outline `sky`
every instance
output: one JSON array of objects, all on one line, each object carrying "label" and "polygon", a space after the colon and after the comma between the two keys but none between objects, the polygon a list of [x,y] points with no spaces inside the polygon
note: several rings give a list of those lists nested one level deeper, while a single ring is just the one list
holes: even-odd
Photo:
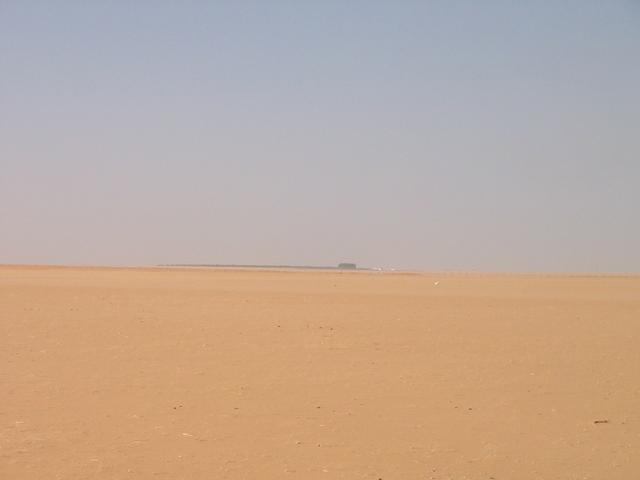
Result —
[{"label": "sky", "polygon": [[109,2],[0,0],[0,263],[104,265],[148,265],[172,263],[234,263],[327,265],[353,261],[363,266],[431,270],[547,272],[640,272],[640,2],[632,0],[502,1],[163,1]]}]

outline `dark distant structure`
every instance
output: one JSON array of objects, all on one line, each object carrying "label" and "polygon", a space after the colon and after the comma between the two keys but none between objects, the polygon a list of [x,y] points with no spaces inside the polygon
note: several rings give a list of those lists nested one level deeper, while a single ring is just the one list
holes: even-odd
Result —
[{"label": "dark distant structure", "polygon": [[[159,266],[168,267],[182,267],[213,268],[244,268],[267,269],[273,269],[316,270],[373,270],[369,268],[358,268],[355,263],[350,263],[345,262],[337,264],[338,266],[299,265],[251,264],[164,264]],[[381,269],[373,269],[377,271]]]},{"label": "dark distant structure", "polygon": [[357,269],[357,267],[355,263],[340,263],[338,266],[339,269],[349,270],[353,270]]}]

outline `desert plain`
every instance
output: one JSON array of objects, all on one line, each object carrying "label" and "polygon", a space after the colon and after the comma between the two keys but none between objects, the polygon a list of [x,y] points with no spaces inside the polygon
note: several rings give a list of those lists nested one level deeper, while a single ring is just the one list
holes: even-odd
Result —
[{"label": "desert plain", "polygon": [[439,479],[518,480],[535,479],[640,479],[640,277],[628,276],[501,275],[156,268],[104,268],[0,266],[0,479],[35,479]]}]

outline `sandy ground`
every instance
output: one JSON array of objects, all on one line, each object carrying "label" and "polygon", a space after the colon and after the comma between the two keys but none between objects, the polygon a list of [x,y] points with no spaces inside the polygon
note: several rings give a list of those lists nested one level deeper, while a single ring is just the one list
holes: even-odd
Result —
[{"label": "sandy ground", "polygon": [[385,274],[371,273],[12,267],[0,267],[0,478],[5,479],[432,479],[640,479],[640,278]]}]

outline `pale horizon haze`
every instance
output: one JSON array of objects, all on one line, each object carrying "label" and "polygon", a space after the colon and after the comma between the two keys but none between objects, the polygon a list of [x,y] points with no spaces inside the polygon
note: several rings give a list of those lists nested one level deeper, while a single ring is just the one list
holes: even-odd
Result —
[{"label": "pale horizon haze", "polygon": [[0,264],[146,265],[188,263],[334,265],[340,262],[407,269],[536,272],[640,272],[640,3],[636,1],[380,1],[56,2],[7,0],[0,2]]}]

